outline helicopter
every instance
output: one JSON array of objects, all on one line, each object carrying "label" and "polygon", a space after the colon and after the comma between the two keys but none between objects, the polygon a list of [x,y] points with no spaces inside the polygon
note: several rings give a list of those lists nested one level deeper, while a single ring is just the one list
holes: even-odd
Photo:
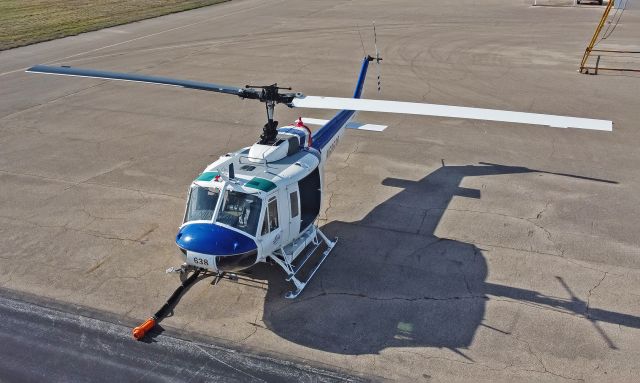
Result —
[{"label": "helicopter", "polygon": [[[293,290],[286,293],[285,298],[297,298],[337,244],[337,238],[329,239],[316,224],[322,204],[325,165],[348,128],[381,132],[386,126],[354,122],[357,111],[381,112],[481,120],[607,131],[612,131],[612,121],[456,106],[368,99],[361,98],[370,62],[380,63],[382,59],[376,52],[376,58],[366,54],[362,61],[354,93],[351,98],[308,96],[277,85],[235,87],[211,83],[127,73],[112,72],[64,66],[35,65],[26,72],[126,81],[173,86],[238,96],[243,99],[257,100],[265,104],[267,121],[257,142],[252,145],[224,155],[206,167],[190,185],[183,220],[175,240],[185,262],[179,269],[173,268],[167,271],[206,270],[217,274],[239,272],[262,262],[273,262],[284,270],[287,280],[293,284]],[[331,120],[299,118],[295,124],[278,127],[278,121],[274,120],[274,111],[277,103],[296,108],[340,110]],[[301,273],[311,258],[317,261],[302,278]],[[321,126],[314,132],[306,125]],[[323,252],[317,251],[324,243]]]}]

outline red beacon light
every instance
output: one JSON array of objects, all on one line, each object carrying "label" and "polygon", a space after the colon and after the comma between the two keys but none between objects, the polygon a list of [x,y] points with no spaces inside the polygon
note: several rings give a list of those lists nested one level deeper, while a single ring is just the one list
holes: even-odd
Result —
[{"label": "red beacon light", "polygon": [[297,119],[295,127],[302,128],[306,129],[308,136],[308,140],[307,147],[311,147],[312,145],[312,134],[310,128],[307,127],[303,122],[301,117],[299,115],[298,121]]}]

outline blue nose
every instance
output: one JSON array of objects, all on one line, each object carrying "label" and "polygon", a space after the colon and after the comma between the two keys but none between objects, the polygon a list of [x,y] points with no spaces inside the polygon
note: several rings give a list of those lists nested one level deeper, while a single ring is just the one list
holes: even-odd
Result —
[{"label": "blue nose", "polygon": [[194,223],[183,226],[176,236],[176,244],[182,249],[195,252],[217,256],[227,256],[255,251],[257,248],[255,241],[246,235],[230,229],[211,223]]}]

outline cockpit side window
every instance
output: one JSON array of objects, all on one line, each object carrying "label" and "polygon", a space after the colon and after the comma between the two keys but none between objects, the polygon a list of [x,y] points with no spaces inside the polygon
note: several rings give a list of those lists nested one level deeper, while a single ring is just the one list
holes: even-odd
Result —
[{"label": "cockpit side window", "polygon": [[185,222],[197,220],[211,220],[213,216],[219,196],[219,191],[199,186],[195,186],[191,188],[185,218]]},{"label": "cockpit side window", "polygon": [[264,218],[263,223],[261,234],[264,235],[278,228],[279,226],[278,213],[277,200],[275,196],[269,200],[266,213]]},{"label": "cockpit side window", "polygon": [[262,205],[262,201],[259,197],[246,193],[234,191],[227,191],[223,203],[223,205],[217,217],[216,222],[220,222],[243,231],[255,237],[258,226]]},{"label": "cockpit side window", "polygon": [[278,228],[279,226],[278,218],[278,214],[277,199],[275,198],[270,200],[268,205],[269,207],[269,214],[268,214],[270,229],[272,231]]}]

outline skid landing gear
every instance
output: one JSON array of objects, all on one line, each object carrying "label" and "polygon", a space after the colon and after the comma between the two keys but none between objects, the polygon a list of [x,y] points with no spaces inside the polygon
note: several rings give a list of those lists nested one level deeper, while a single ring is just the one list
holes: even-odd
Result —
[{"label": "skid landing gear", "polygon": [[[278,264],[287,274],[286,280],[293,283],[295,289],[286,293],[285,298],[292,299],[297,298],[313,277],[322,264],[331,252],[337,242],[337,238],[333,241],[329,240],[318,228],[314,226],[309,234],[313,237],[307,246],[302,245],[302,248],[296,249],[295,244],[282,248],[269,257]],[[323,242],[327,246],[317,263],[308,274],[305,280],[301,280],[298,276],[298,274],[304,266],[313,256]],[[308,249],[306,254],[300,258],[298,257],[306,247]],[[299,262],[293,262],[299,260]]]}]

